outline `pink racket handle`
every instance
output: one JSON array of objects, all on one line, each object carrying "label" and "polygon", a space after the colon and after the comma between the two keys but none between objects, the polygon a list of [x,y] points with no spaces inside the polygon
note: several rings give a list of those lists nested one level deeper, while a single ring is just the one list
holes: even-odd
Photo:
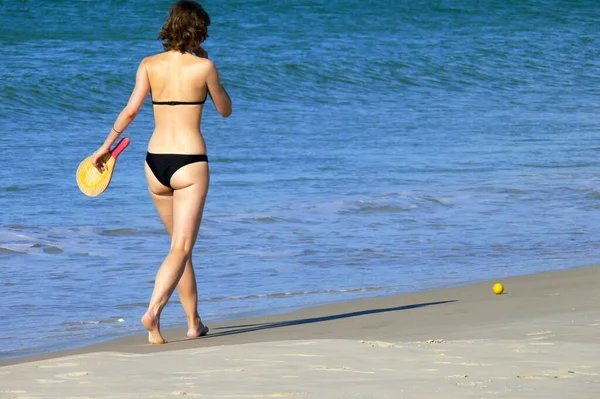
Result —
[{"label": "pink racket handle", "polygon": [[126,137],[122,139],[121,139],[117,145],[111,150],[111,156],[116,159],[129,144],[130,143],[130,139]]}]

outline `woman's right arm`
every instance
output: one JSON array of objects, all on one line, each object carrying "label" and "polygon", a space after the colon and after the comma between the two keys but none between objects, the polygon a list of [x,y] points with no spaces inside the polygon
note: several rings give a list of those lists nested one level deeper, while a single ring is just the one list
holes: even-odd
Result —
[{"label": "woman's right arm", "polygon": [[224,117],[230,116],[232,112],[232,102],[230,97],[225,89],[221,84],[219,74],[215,65],[211,60],[208,60],[208,68],[206,78],[208,92],[211,97],[214,104],[219,113]]},{"label": "woman's right arm", "polygon": [[137,71],[135,86],[127,105],[121,112],[113,125],[111,130],[104,143],[92,156],[92,164],[101,171],[105,170],[105,164],[103,158],[104,155],[109,153],[112,145],[129,125],[133,122],[144,102],[150,90],[150,84],[148,74],[146,67],[146,58],[140,64]]}]

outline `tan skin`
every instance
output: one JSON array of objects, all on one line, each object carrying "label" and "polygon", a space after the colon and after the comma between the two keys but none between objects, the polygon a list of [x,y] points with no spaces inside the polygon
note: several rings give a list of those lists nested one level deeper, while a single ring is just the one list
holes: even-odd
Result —
[{"label": "tan skin", "polygon": [[[192,263],[192,250],[197,238],[209,185],[209,168],[206,162],[188,164],[176,171],[170,182],[172,189],[161,184],[146,164],[145,171],[150,194],[162,221],[171,238],[170,251],[157,272],[154,288],[148,309],[142,318],[142,322],[149,332],[149,343],[161,344],[166,342],[160,331],[160,315],[176,287],[188,321],[188,337],[193,338],[205,335],[208,330],[203,324],[198,313],[197,304],[198,295],[195,274]],[[224,117],[228,117],[232,111],[231,99],[221,84],[218,71],[205,50],[201,47],[193,54],[169,51],[145,58],[138,68],[135,87],[127,105],[119,115],[104,144],[94,153],[92,161],[102,171],[105,167],[102,156],[107,154],[122,132],[132,123],[150,92],[155,101],[177,101],[194,102],[203,100],[208,90],[218,112]],[[182,105],[176,106],[154,105],[155,129],[148,145],[148,151],[152,153],[193,154],[208,154],[200,129],[203,105]]]}]

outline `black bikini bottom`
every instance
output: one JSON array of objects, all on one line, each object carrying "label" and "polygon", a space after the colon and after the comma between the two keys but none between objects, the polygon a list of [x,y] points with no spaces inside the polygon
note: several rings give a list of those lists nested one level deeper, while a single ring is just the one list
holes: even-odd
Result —
[{"label": "black bikini bottom", "polygon": [[204,154],[195,154],[191,155],[185,154],[156,154],[148,152],[146,156],[146,162],[156,178],[158,179],[160,183],[167,187],[171,188],[170,181],[174,173],[182,167],[192,163],[201,162],[208,162],[208,157]]}]

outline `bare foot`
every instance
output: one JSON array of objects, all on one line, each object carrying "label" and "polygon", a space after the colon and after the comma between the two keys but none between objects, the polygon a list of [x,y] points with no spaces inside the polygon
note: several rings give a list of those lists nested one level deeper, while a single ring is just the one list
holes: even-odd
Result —
[{"label": "bare foot", "polygon": [[142,318],[142,322],[144,326],[148,329],[149,333],[149,344],[163,344],[167,342],[162,336],[160,332],[160,326],[159,320],[154,317],[147,311]]},{"label": "bare foot", "polygon": [[196,338],[207,335],[209,328],[202,323],[200,318],[196,318],[194,321],[189,323],[189,325],[187,335],[188,338]]}]

